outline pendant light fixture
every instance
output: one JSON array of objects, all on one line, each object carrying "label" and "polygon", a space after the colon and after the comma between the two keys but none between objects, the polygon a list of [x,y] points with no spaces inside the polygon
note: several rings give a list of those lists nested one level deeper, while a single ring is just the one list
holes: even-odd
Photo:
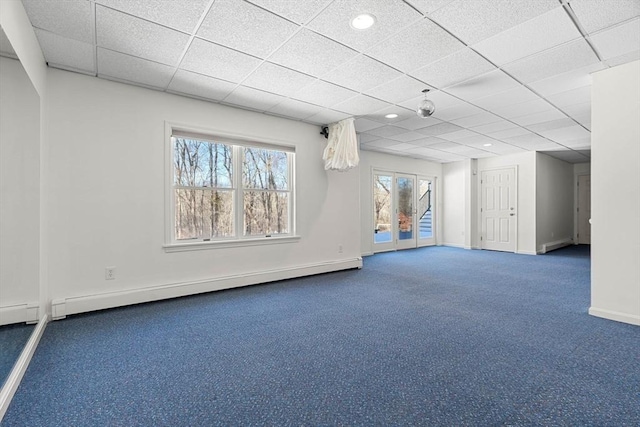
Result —
[{"label": "pendant light fixture", "polygon": [[419,117],[424,118],[431,116],[435,111],[435,104],[431,101],[427,99],[427,94],[429,91],[429,89],[425,89],[422,91],[425,95],[425,98],[419,105],[416,112]]}]

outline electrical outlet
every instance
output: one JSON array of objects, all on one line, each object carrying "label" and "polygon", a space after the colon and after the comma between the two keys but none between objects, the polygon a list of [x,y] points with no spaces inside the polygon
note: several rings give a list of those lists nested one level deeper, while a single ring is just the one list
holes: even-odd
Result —
[{"label": "electrical outlet", "polygon": [[105,270],[105,280],[115,280],[116,276],[116,268],[114,267],[106,267]]},{"label": "electrical outlet", "polygon": [[338,253],[343,253],[343,245],[341,244],[339,245],[338,246]]}]

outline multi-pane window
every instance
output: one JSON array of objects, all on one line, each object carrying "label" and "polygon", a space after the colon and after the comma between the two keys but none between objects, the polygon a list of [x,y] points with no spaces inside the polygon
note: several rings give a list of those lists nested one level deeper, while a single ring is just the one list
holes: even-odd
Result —
[{"label": "multi-pane window", "polygon": [[173,193],[172,197],[173,241],[179,242],[284,235],[290,234],[292,229],[292,183],[293,153],[288,149],[262,145],[219,140],[215,138],[198,138],[173,134],[172,139],[172,173]]}]

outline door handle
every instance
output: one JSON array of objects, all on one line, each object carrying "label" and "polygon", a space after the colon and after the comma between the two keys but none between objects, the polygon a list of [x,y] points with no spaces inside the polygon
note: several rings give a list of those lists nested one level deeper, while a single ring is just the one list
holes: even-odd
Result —
[{"label": "door handle", "polygon": [[514,216],[516,214],[514,213],[510,213],[510,216]]}]

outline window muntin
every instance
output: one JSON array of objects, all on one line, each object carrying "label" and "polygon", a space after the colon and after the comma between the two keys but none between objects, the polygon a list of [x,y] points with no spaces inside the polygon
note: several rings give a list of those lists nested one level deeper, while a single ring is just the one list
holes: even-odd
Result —
[{"label": "window muntin", "polygon": [[231,240],[264,236],[269,237],[292,235],[293,230],[293,198],[292,185],[294,153],[287,146],[280,150],[272,144],[263,146],[258,142],[254,146],[246,142],[238,143],[211,137],[185,137],[173,135],[172,139],[172,174],[173,191],[172,202],[173,232],[172,241],[178,243],[215,240]]}]

